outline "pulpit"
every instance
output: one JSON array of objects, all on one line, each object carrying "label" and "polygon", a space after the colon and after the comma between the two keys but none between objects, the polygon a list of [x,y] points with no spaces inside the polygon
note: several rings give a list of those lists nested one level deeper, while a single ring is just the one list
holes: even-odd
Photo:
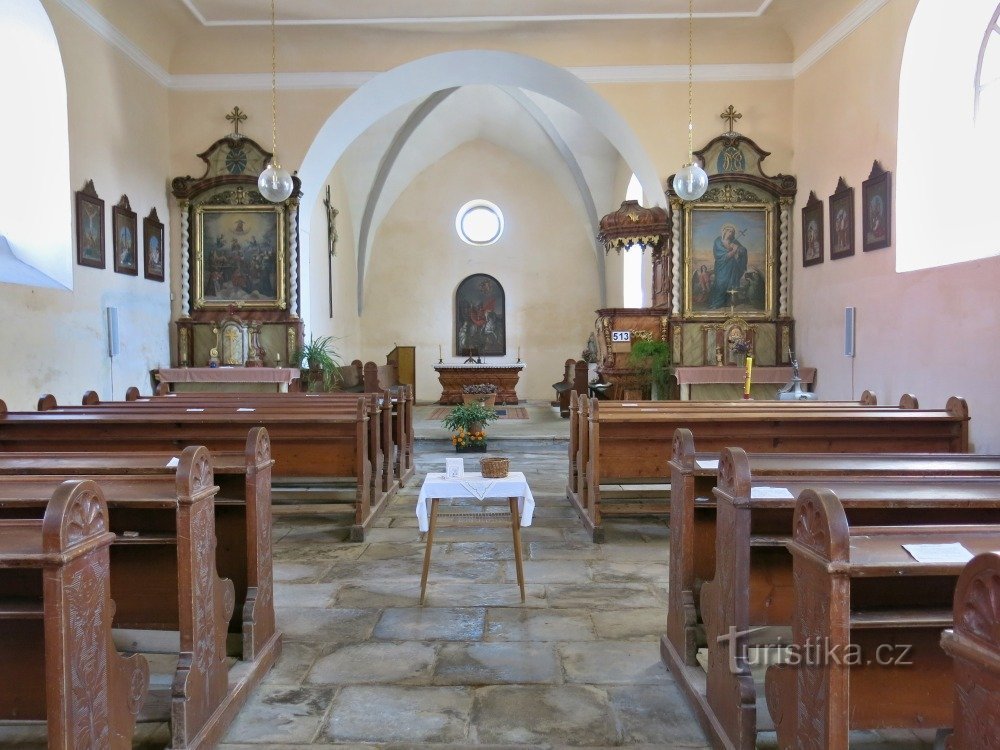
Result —
[{"label": "pulpit", "polygon": [[515,405],[519,403],[516,388],[521,370],[525,367],[524,363],[492,364],[449,364],[439,363],[433,367],[438,374],[442,389],[442,393],[438,403],[443,404],[462,404],[462,386],[483,383],[496,385],[498,390],[496,404]]}]

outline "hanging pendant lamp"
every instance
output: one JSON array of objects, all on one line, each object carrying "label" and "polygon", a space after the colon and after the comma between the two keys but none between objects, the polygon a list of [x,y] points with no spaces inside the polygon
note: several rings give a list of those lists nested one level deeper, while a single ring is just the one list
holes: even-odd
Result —
[{"label": "hanging pendant lamp", "polygon": [[688,148],[689,154],[688,161],[674,176],[672,184],[675,193],[684,201],[693,201],[702,197],[708,189],[708,175],[696,161],[693,151],[693,0],[689,0],[688,31]]},{"label": "hanging pendant lamp", "polygon": [[276,0],[271,0],[271,61],[272,83],[271,91],[272,95],[272,154],[267,166],[260,174],[258,180],[258,190],[264,198],[273,203],[280,203],[284,201],[291,195],[294,186],[291,173],[280,165],[277,155],[276,56]]}]

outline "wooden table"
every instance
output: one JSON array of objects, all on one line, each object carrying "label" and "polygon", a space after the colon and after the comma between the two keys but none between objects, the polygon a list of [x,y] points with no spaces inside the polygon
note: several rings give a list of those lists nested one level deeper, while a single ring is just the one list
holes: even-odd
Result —
[{"label": "wooden table", "polygon": [[519,404],[516,388],[521,370],[525,367],[524,363],[470,364],[449,364],[440,363],[434,366],[443,390],[438,404],[462,404],[462,386],[467,385],[485,383],[496,385],[498,389],[496,404]]}]

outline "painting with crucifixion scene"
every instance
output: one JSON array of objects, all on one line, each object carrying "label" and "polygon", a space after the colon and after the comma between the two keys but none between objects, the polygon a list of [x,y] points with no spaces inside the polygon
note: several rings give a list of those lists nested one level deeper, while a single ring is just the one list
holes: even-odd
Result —
[{"label": "painting with crucifixion scene", "polygon": [[505,297],[503,288],[495,278],[486,274],[474,274],[465,278],[457,287],[455,299],[455,319],[456,353],[462,357],[501,356],[506,354],[505,313]]},{"label": "painting with crucifixion scene", "polygon": [[697,318],[725,318],[734,313],[746,318],[764,318],[771,317],[774,305],[773,272],[773,210],[770,204],[743,204],[737,205],[689,204],[684,207],[686,232],[683,263],[684,293],[684,315]]},{"label": "painting with crucifixion scene", "polygon": [[194,309],[225,309],[232,305],[242,309],[286,309],[285,270],[285,223],[282,205],[250,205],[246,206],[198,206],[195,212]]}]

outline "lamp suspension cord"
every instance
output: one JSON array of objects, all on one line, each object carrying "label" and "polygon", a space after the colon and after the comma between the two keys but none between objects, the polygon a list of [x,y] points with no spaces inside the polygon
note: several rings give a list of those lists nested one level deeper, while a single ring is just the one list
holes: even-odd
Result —
[{"label": "lamp suspension cord", "polygon": [[693,154],[693,0],[689,0],[688,39],[688,107],[689,123],[688,130],[689,152],[689,163],[694,163]]},{"label": "lamp suspension cord", "polygon": [[276,167],[280,166],[278,162],[277,151],[277,118],[276,95],[276,0],[271,0],[271,38],[272,54],[271,58],[272,86],[272,152],[271,163]]}]

